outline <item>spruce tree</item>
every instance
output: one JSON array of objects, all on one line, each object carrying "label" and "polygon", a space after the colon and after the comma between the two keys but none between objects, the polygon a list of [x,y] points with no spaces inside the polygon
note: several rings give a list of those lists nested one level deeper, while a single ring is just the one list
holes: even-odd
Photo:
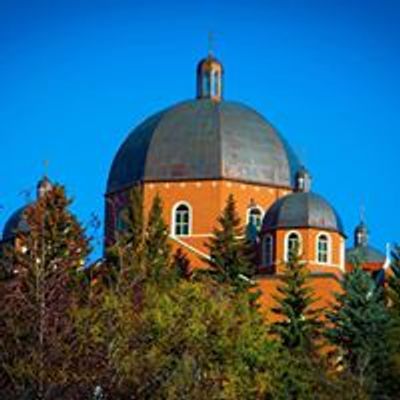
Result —
[{"label": "spruce tree", "polygon": [[297,250],[295,249],[285,264],[282,277],[281,275],[282,284],[278,286],[279,295],[273,297],[278,305],[271,310],[278,317],[278,321],[272,325],[272,332],[277,334],[283,346],[290,350],[303,351],[311,351],[315,349],[317,341],[320,340],[321,316],[320,310],[312,306],[315,302],[313,289],[309,285],[309,280],[310,274],[304,262],[300,260]]},{"label": "spruce tree", "polygon": [[187,256],[185,252],[183,252],[181,248],[178,248],[176,252],[174,253],[173,258],[173,263],[179,277],[182,278],[189,278],[191,274],[191,268],[190,261]]},{"label": "spruce tree", "polygon": [[143,194],[141,185],[137,185],[128,193],[129,202],[118,214],[119,222],[118,224],[119,228],[115,233],[115,242],[106,252],[107,264],[110,268],[107,268],[107,279],[113,278],[117,281],[119,286],[123,284],[131,285],[138,280],[143,273],[143,255],[145,244],[145,239],[143,209]]},{"label": "spruce tree", "polygon": [[8,284],[2,287],[2,296],[0,308],[0,335],[1,339],[0,360],[0,372],[2,383],[1,398],[9,398],[11,392],[13,396],[31,396],[28,398],[44,398],[51,391],[66,384],[68,375],[69,345],[73,329],[69,313],[72,303],[82,301],[85,293],[83,280],[85,276],[82,270],[89,251],[89,241],[83,229],[75,217],[69,210],[71,202],[67,197],[62,186],[55,185],[40,195],[37,201],[26,209],[23,216],[30,230],[17,234],[18,245],[14,248],[10,260],[16,273]]},{"label": "spruce tree", "polygon": [[154,198],[148,217],[145,235],[144,252],[144,266],[147,277],[154,279],[158,282],[165,278],[166,276],[171,274],[171,247],[168,241],[169,239],[169,232],[168,227],[163,218],[163,210],[162,201],[158,194]]},{"label": "spruce tree", "polygon": [[225,282],[231,284],[239,290],[243,290],[249,287],[249,283],[252,272],[251,253],[249,244],[244,235],[244,231],[241,225],[241,221],[236,210],[236,205],[232,193],[228,198],[224,209],[221,216],[217,219],[218,225],[213,231],[213,236],[207,244],[209,251],[210,257],[207,261],[211,268],[212,276],[219,282]]},{"label": "spruce tree", "polygon": [[388,348],[385,336],[388,324],[388,314],[385,307],[382,289],[378,287],[370,276],[357,266],[351,273],[345,275],[341,284],[342,292],[335,294],[336,300],[332,310],[325,313],[330,324],[326,332],[327,338],[336,349],[335,353],[336,359],[340,360],[345,374],[348,373],[353,375],[356,381],[372,398],[384,399],[388,388],[387,384],[388,370]]},{"label": "spruce tree", "polygon": [[390,355],[389,354],[391,379],[390,386],[393,393],[398,393],[400,390],[400,246],[396,246],[392,253],[391,273],[389,274],[388,283],[386,290],[386,294],[390,321],[388,326],[386,338],[388,342]]}]

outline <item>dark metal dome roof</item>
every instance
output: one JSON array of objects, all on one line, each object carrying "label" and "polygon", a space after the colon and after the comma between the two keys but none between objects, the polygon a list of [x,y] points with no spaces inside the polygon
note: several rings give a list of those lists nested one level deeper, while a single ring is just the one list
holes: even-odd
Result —
[{"label": "dark metal dome roof", "polygon": [[272,230],[278,228],[305,228],[309,227],[335,231],[344,235],[343,225],[339,216],[332,206],[322,197],[312,192],[299,192],[288,195],[277,200],[270,208],[264,217],[262,229],[264,231]]},{"label": "dark metal dome roof", "polygon": [[300,165],[296,156],[274,127],[255,111],[248,107],[239,103],[223,101],[217,102],[207,99],[199,99],[180,103],[150,117],[137,127],[127,138],[120,148],[113,162],[108,180],[107,189],[108,193],[122,189],[140,181],[163,181],[196,179],[215,179],[224,178],[287,187],[293,187],[295,174]]},{"label": "dark metal dome roof", "polygon": [[24,213],[28,206],[27,206],[23,206],[13,213],[7,221],[4,228],[3,233],[2,240],[8,240],[14,238],[17,233],[24,232],[29,232],[29,227],[24,217]]},{"label": "dark metal dome roof", "polygon": [[368,245],[366,246],[356,246],[352,248],[346,250],[346,260],[352,264],[356,264],[357,262],[364,263],[379,263],[383,264],[385,262],[386,258],[385,254],[377,249]]}]

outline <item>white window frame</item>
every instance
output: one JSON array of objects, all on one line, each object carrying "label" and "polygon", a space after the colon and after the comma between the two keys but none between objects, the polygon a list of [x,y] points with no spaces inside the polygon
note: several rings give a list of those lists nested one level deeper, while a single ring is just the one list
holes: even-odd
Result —
[{"label": "white window frame", "polygon": [[292,231],[287,232],[285,236],[284,245],[284,261],[287,262],[289,261],[288,253],[289,245],[289,236],[293,234],[295,234],[298,236],[299,242],[299,246],[298,253],[299,251],[299,256],[301,256],[303,248],[303,240],[302,236],[299,231],[294,230],[290,230]]},{"label": "white window frame", "polygon": [[[274,239],[272,235],[271,234],[267,234],[263,237],[262,244],[262,265],[267,266],[269,266],[273,265],[274,261]],[[270,240],[269,245],[269,260],[267,260],[266,254],[267,254],[266,250],[266,246],[267,240]]]},{"label": "white window frame", "polygon": [[264,216],[264,212],[262,208],[259,206],[255,205],[253,206],[252,206],[247,209],[246,218],[246,224],[247,226],[250,222],[250,217],[252,209],[253,210],[258,210],[260,213],[260,218],[261,222],[259,228],[257,229],[261,229]]},{"label": "white window frame", "polygon": [[[317,264],[327,265],[333,263],[330,261],[332,261],[331,257],[332,253],[331,236],[326,232],[319,232],[316,238],[315,245],[315,260]],[[320,238],[324,235],[327,239],[327,261],[320,261],[319,256],[319,246]]]},{"label": "white window frame", "polygon": [[[193,212],[192,207],[189,202],[183,201],[182,201],[175,203],[175,204],[172,209],[171,226],[171,235],[175,237],[184,237],[191,236],[192,234]],[[188,222],[188,233],[186,234],[176,234],[176,214],[177,210],[180,206],[184,206],[188,208],[189,215]]]}]

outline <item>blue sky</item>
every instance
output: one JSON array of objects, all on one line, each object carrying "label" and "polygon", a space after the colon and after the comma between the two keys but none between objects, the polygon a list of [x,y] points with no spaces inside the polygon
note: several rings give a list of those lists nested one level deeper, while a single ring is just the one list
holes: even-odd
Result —
[{"label": "blue sky", "polygon": [[0,227],[14,210],[26,201],[26,191],[33,191],[36,183],[44,171],[43,160],[49,160],[49,176],[64,184],[75,199],[74,210],[82,221],[88,221],[92,212],[103,218],[103,199],[108,171],[117,149],[130,130],[150,114],[171,104],[195,96],[195,64],[206,54],[208,31],[215,32],[215,54],[225,65],[225,98],[246,102],[266,116],[283,134],[310,170],[314,178],[313,189],[327,198],[342,216],[347,234],[351,236],[359,217],[360,205],[364,205],[373,243],[382,250],[386,241],[399,241],[400,214],[398,208],[400,193],[397,162],[400,144],[400,44],[400,2],[384,0],[368,1],[247,0],[191,1],[37,1],[0,0],[0,205]]}]

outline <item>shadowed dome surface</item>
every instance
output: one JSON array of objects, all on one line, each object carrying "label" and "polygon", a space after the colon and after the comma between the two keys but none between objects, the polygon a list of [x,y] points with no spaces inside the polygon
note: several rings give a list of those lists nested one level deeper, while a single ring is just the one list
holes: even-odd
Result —
[{"label": "shadowed dome surface", "polygon": [[216,102],[209,99],[198,99],[180,103],[150,117],[137,127],[127,138],[120,148],[113,162],[108,180],[107,189],[108,193],[123,189],[139,181],[163,181],[217,179],[225,178],[255,183],[287,187],[293,187],[295,174],[300,164],[293,151],[272,125],[253,109],[239,103],[226,101]]},{"label": "shadowed dome surface", "polygon": [[266,231],[278,228],[315,228],[339,232],[344,236],[343,226],[339,216],[332,206],[322,197],[312,192],[298,192],[286,196],[276,201],[267,212],[263,221],[262,230]]},{"label": "shadowed dome surface", "polygon": [[386,258],[385,254],[379,250],[368,245],[366,246],[357,246],[346,250],[346,260],[352,264],[357,264],[358,262],[363,263],[375,263],[382,264],[385,262]]},{"label": "shadowed dome surface", "polygon": [[13,238],[17,233],[24,232],[29,232],[29,227],[24,217],[24,213],[28,206],[23,206],[13,213],[7,221],[4,228],[3,233],[2,240],[8,240]]}]

